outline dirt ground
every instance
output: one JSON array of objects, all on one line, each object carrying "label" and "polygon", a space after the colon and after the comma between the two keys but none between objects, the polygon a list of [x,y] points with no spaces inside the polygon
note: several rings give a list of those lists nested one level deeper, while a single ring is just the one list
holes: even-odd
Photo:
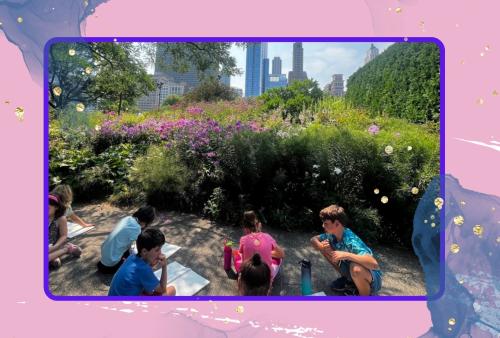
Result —
[{"label": "dirt ground", "polygon": [[[183,264],[211,282],[196,295],[237,295],[236,281],[223,270],[223,241],[226,236],[237,241],[243,232],[239,227],[222,226],[194,215],[172,212],[160,213],[153,226],[162,229],[168,242],[182,247],[168,259]],[[84,249],[81,258],[64,258],[62,268],[50,272],[49,281],[51,292],[55,295],[106,295],[112,278],[98,273],[96,265],[100,258],[100,247],[105,238],[121,218],[131,214],[135,210],[118,208],[105,203],[74,206],[75,212],[85,220],[96,225],[94,229],[70,241]],[[308,244],[313,234],[293,233],[267,227],[263,230],[270,233],[285,251],[285,259],[281,277],[275,281],[275,287],[272,292],[273,295],[300,295],[300,259],[307,258],[312,262],[312,279],[314,292],[324,291],[328,295],[336,295],[329,288],[330,283],[339,276],[330,264]],[[379,295],[425,295],[423,272],[416,256],[410,251],[385,247],[372,247],[383,273],[383,283]]]}]

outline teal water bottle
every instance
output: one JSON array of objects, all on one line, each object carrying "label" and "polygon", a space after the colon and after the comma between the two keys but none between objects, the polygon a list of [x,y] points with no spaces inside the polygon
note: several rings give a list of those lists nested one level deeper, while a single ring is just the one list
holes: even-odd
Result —
[{"label": "teal water bottle", "polygon": [[311,263],[308,259],[303,259],[299,262],[301,266],[301,291],[303,296],[311,295],[313,293],[312,290],[311,268]]}]

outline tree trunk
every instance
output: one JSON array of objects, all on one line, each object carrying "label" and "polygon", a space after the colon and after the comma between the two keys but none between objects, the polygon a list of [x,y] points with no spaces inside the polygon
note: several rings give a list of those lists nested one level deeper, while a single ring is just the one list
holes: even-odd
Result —
[{"label": "tree trunk", "polygon": [[122,94],[120,93],[119,99],[118,114],[122,113],[121,112],[122,100]]}]

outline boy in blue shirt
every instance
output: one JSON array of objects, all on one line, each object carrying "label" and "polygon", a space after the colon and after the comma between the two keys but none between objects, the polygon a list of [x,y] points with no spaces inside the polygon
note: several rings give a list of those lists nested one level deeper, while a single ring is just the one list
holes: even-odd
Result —
[{"label": "boy in blue shirt", "polygon": [[341,275],[341,277],[333,282],[331,287],[335,291],[344,291],[349,282],[355,286],[359,295],[364,296],[376,294],[381,289],[381,274],[377,260],[373,256],[371,249],[353,232],[348,228],[344,226],[349,224],[349,220],[342,207],[336,205],[332,205],[320,211],[320,219],[322,220],[325,233],[311,238],[311,243],[314,248],[322,253],[324,257],[328,260]]},{"label": "boy in blue shirt", "polygon": [[[165,242],[165,238],[162,232],[157,229],[145,229],[138,237],[136,242],[137,246],[138,254],[129,256],[117,271],[112,280],[108,296],[128,296],[151,295],[159,295],[174,296],[176,292],[175,287],[171,286],[167,287],[167,262],[166,258],[161,252],[161,248]],[[154,273],[153,267],[160,265],[162,270],[160,279],[159,281]]]}]

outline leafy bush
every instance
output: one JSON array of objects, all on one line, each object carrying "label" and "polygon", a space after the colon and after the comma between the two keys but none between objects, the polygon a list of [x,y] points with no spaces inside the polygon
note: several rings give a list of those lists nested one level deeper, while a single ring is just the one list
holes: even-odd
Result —
[{"label": "leafy bush", "polygon": [[366,109],[374,115],[386,114],[393,117],[403,118],[413,122],[422,123],[429,121],[439,121],[440,111],[440,51],[435,43],[396,43],[388,48],[380,55],[357,71],[349,77],[347,86],[346,99],[358,107]]},{"label": "leafy bush", "polygon": [[174,105],[178,103],[182,100],[182,97],[177,95],[170,95],[163,101],[162,106],[162,107],[166,107]]},{"label": "leafy bush", "polygon": [[203,102],[222,101],[230,101],[234,100],[238,97],[236,92],[228,86],[221,83],[215,79],[208,79],[200,85],[189,92],[182,99],[188,102]]},{"label": "leafy bush", "polygon": [[288,117],[295,121],[298,121],[298,117],[301,112],[311,107],[322,98],[323,94],[316,81],[308,80],[296,81],[291,86],[270,89],[263,94],[261,98],[264,103],[264,111],[270,111],[278,109],[282,111],[283,118]]},{"label": "leafy bush", "polygon": [[161,208],[181,208],[185,206],[186,197],[183,195],[191,176],[191,171],[185,166],[184,166],[177,153],[162,146],[151,146],[147,152],[147,154],[136,159],[130,171],[130,182],[133,190],[144,195],[145,200],[152,205]]}]

